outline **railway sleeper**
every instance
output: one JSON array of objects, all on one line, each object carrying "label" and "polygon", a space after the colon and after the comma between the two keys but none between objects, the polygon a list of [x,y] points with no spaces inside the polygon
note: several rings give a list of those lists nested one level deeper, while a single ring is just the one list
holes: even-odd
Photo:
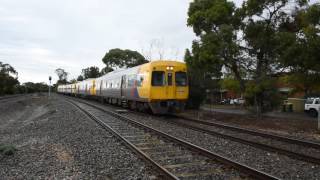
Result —
[{"label": "railway sleeper", "polygon": [[189,153],[185,151],[167,150],[169,151],[156,152],[152,152],[148,153],[150,157],[160,157],[167,156],[171,157],[170,156],[172,157],[178,155],[185,155]]}]

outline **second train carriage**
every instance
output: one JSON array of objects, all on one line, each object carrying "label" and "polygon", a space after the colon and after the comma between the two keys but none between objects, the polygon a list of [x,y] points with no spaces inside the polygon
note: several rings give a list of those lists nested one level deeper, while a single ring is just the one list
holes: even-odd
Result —
[{"label": "second train carriage", "polygon": [[69,94],[95,97],[112,104],[126,105],[133,109],[144,110],[151,109],[153,113],[160,114],[171,112],[175,112],[183,110],[188,97],[189,91],[187,76],[187,72],[185,63],[174,61],[154,61],[139,66],[123,70],[114,71],[98,78],[94,79],[89,79],[73,84],[58,86],[58,92]]}]

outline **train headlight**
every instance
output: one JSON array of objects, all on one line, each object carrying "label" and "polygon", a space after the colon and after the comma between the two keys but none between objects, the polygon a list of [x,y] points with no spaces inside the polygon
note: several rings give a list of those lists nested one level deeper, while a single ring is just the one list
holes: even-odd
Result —
[{"label": "train headlight", "polygon": [[173,66],[167,66],[166,69],[169,70],[173,70],[174,69]]}]

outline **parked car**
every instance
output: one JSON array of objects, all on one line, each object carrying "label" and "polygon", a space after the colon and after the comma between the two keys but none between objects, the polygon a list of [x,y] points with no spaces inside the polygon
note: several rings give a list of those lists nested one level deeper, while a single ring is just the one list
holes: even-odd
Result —
[{"label": "parked car", "polygon": [[318,97],[316,98],[308,98],[305,103],[305,110],[304,108],[305,112],[307,112],[310,116],[314,117],[317,117],[318,116],[318,112],[320,105],[320,98]]},{"label": "parked car", "polygon": [[[241,98],[238,98],[230,100],[233,101],[233,104],[238,105],[243,105],[245,101],[245,100]],[[230,102],[230,104],[231,104],[231,103]]]}]

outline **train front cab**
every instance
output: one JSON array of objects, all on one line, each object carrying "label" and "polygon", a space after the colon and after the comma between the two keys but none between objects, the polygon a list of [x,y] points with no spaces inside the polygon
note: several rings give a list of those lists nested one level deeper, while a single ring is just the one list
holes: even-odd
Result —
[{"label": "train front cab", "polygon": [[184,108],[189,94],[189,90],[187,76],[186,65],[183,63],[166,61],[165,63],[161,63],[161,61],[152,65],[151,78],[150,96],[150,100],[149,104],[153,112],[157,114],[173,113],[182,111]]}]

